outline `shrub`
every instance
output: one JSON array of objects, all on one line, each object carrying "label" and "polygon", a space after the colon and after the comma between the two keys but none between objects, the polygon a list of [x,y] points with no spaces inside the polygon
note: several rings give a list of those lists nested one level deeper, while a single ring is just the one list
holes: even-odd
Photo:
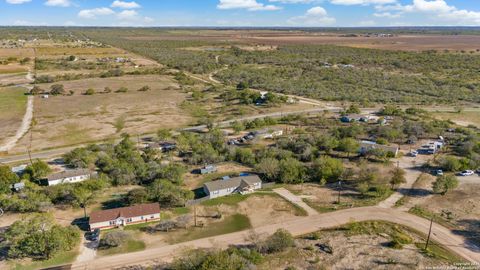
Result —
[{"label": "shrub", "polygon": [[87,95],[94,95],[95,94],[95,90],[91,88],[89,88],[89,90],[88,88],[84,94]]},{"label": "shrub", "polygon": [[292,235],[287,231],[283,229],[278,229],[274,234],[270,236],[262,243],[261,244],[260,249],[259,247],[260,252],[267,253],[272,253],[281,252],[287,249],[288,248],[295,246],[295,241]]},{"label": "shrub", "polygon": [[120,246],[131,238],[131,236],[128,232],[122,231],[113,231],[105,234],[102,238],[99,243],[99,249],[107,249]]}]

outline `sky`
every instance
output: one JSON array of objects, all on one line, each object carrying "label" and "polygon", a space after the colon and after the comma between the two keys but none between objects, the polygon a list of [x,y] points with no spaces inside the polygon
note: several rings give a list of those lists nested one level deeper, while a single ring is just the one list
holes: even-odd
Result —
[{"label": "sky", "polygon": [[274,26],[289,27],[336,27],[405,26],[480,26],[480,0],[137,0],[133,1],[129,0],[0,0],[0,25],[30,25],[65,26],[175,26],[262,27]]}]

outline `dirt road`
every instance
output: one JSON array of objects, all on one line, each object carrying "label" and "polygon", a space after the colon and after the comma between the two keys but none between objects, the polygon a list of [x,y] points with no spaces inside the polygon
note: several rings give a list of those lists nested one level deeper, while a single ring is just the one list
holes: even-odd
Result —
[{"label": "dirt road", "polygon": [[[421,218],[401,211],[376,207],[367,207],[344,210],[325,214],[316,215],[300,218],[296,218],[282,223],[269,225],[256,228],[255,231],[260,234],[270,234],[281,228],[286,229],[296,236],[309,233],[321,229],[339,226],[347,223],[353,220],[357,221],[378,220],[393,222],[413,228],[418,231],[427,234],[429,227],[429,221]],[[90,261],[74,264],[72,269],[103,269],[124,266],[146,263],[153,261],[170,261],[177,256],[182,256],[182,250],[197,248],[210,248],[214,247],[218,248],[227,247],[233,244],[243,244],[250,231],[243,231],[234,233],[156,248],[134,253],[124,254],[100,258]],[[473,247],[465,243],[465,239],[461,236],[453,234],[450,230],[434,223],[433,230],[432,239],[447,247],[460,255],[470,262],[480,262],[480,252]]]}]

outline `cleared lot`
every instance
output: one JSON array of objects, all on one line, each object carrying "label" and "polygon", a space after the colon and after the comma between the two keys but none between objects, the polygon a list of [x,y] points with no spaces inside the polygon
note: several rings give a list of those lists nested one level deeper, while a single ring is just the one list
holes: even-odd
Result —
[{"label": "cleared lot", "polygon": [[[155,131],[159,128],[173,128],[188,124],[191,118],[179,106],[185,98],[185,94],[180,91],[176,83],[168,77],[152,75],[148,76],[130,76],[102,79],[101,78],[64,82],[65,91],[73,91],[73,96],[58,96],[45,99],[38,97],[35,103],[35,125],[33,129],[32,144],[34,150],[50,147],[70,145],[105,139],[119,135],[125,132],[132,134],[140,134]],[[16,150],[21,151],[29,144],[29,135],[17,144]],[[98,93],[90,96],[82,94],[90,87]],[[144,86],[149,86],[152,90],[144,92],[137,91]],[[121,87],[129,88],[126,93],[115,93]],[[105,87],[110,87],[113,91],[109,93],[102,93]],[[50,85],[41,85],[42,88],[48,89]]]}]

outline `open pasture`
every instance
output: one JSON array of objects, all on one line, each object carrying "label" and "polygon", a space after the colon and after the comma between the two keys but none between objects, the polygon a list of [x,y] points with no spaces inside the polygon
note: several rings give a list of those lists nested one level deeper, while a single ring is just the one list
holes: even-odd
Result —
[{"label": "open pasture", "polygon": [[[190,118],[179,106],[185,98],[185,94],[178,90],[178,85],[167,76],[127,76],[103,79],[99,78],[65,82],[63,84],[66,91],[73,91],[73,96],[51,96],[47,99],[37,97],[35,104],[35,116],[36,124],[33,130],[33,149],[38,149],[78,144],[115,137],[119,137],[121,133],[139,134],[153,132],[160,128],[174,128],[189,124]],[[25,149],[29,138],[23,138],[17,146],[17,150]],[[96,94],[92,95],[84,95],[85,91],[90,88],[95,90]],[[128,88],[127,93],[116,93],[115,91],[122,87]],[[149,86],[152,90],[144,92],[137,91],[144,86]],[[113,91],[109,93],[102,93],[105,87],[110,87]],[[43,89],[48,89],[50,85],[41,85]]]},{"label": "open pasture", "polygon": [[5,139],[15,134],[16,130],[20,125],[26,109],[27,100],[27,96],[24,95],[24,89],[22,88],[10,87],[12,88],[0,88],[0,144]]}]

